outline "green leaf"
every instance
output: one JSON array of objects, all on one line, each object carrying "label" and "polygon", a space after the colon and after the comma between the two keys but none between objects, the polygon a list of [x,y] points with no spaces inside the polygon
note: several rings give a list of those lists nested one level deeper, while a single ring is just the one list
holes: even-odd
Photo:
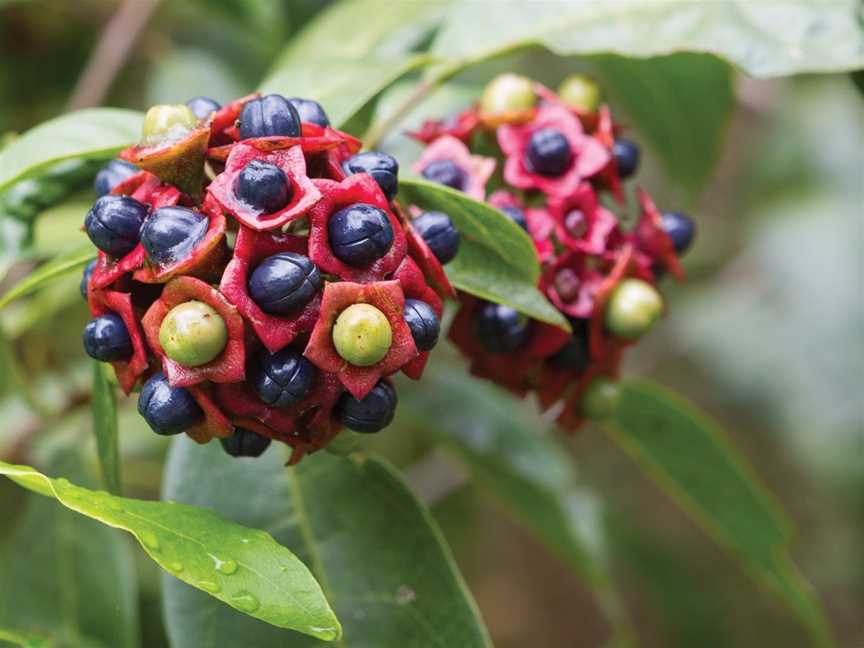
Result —
[{"label": "green leaf", "polygon": [[442,211],[448,214],[460,232],[461,240],[459,254],[446,268],[448,276],[456,287],[479,297],[511,306],[535,319],[568,329],[569,325],[566,320],[545,298],[536,288],[540,273],[539,265],[533,243],[522,229],[497,209],[468,197],[464,193],[427,181],[403,177],[399,184],[399,197],[407,204],[417,205],[424,209]]},{"label": "green leaf", "polygon": [[353,117],[364,110],[385,89],[404,75],[428,63],[431,58],[421,55],[405,58],[440,19],[447,3],[393,2],[386,0],[350,0],[334,4],[310,23],[292,42],[281,55],[260,87],[261,91],[313,98],[324,106],[332,123],[338,127],[351,123]]},{"label": "green leaf", "polygon": [[487,59],[526,47],[543,46],[560,55],[578,55],[606,53],[642,58],[687,51],[710,53],[727,60],[752,77],[763,78],[808,73],[849,71],[864,66],[864,33],[861,29],[856,0],[808,0],[790,3],[751,2],[747,0],[726,0],[722,2],[681,2],[677,0],[631,0],[623,2],[587,0],[577,3],[543,2],[497,4],[493,15],[485,3],[459,3],[450,10],[433,46],[433,52],[460,64]]},{"label": "green leaf", "polygon": [[72,158],[109,157],[118,151],[135,143],[140,138],[143,115],[134,111],[105,108],[93,108],[65,114],[33,128],[14,140],[0,152],[0,191],[17,181],[57,162]]},{"label": "green leaf", "polygon": [[[285,447],[275,445],[257,461],[231,459],[215,444],[197,448],[185,438],[175,442],[169,457],[164,493],[181,501],[211,507],[239,523],[266,529],[287,546],[292,547],[310,565],[343,623],[344,638],[330,645],[346,648],[402,648],[406,646],[487,647],[491,645],[473,602],[432,519],[390,466],[377,459],[358,456],[344,458],[322,453],[307,458],[296,467],[285,469]],[[174,648],[211,648],[228,645],[291,648],[320,646],[300,636],[279,631],[219,608],[195,591],[174,581],[164,582],[168,634]]]},{"label": "green leaf", "polygon": [[432,363],[425,372],[422,383],[403,384],[400,388],[399,420],[429,431],[464,461],[478,481],[495,495],[509,511],[573,569],[593,591],[614,629],[619,646],[632,640],[632,630],[611,578],[605,552],[606,545],[602,505],[593,493],[578,482],[571,459],[545,423],[525,405],[500,389],[474,379],[450,366]]},{"label": "green leaf", "polygon": [[314,577],[293,553],[278,544],[266,533],[230,522],[207,510],[170,502],[156,502],[122,498],[76,486],[64,478],[52,479],[28,466],[17,466],[0,462],[0,473],[29,489],[57,500],[66,507],[108,525],[131,533],[156,563],[179,579],[209,593],[213,597],[249,615],[278,627],[294,629],[324,640],[331,640],[340,637],[340,626]]},{"label": "green leaf", "polygon": [[776,501],[768,494],[755,475],[715,423],[669,392],[659,387],[645,384],[628,384],[623,386],[623,396],[615,420],[606,427],[612,439],[716,542],[740,561],[747,572],[774,591],[798,616],[810,631],[814,642],[826,646],[832,645],[830,633],[822,611],[809,586],[793,565],[789,552],[791,530]]},{"label": "green leaf", "polygon": [[160,104],[183,103],[190,97],[201,96],[210,97],[224,104],[246,93],[251,85],[241,84],[224,61],[205,50],[194,48],[170,49],[153,64],[151,73],[147,81],[147,103],[151,105]]},{"label": "green leaf", "polygon": [[[16,629],[22,646],[36,645],[39,638],[64,646],[136,648],[139,644],[136,572],[131,549],[124,539],[109,529],[41,498],[29,498],[26,508],[11,535],[0,550],[0,627]],[[53,470],[61,471],[85,483],[92,480],[79,453],[65,442],[49,462]]]},{"label": "green leaf", "polygon": [[632,124],[652,147],[672,179],[684,188],[691,197],[701,189],[719,159],[727,126],[734,106],[731,69],[722,61],[704,54],[677,54],[646,60],[637,60],[614,56],[598,57],[592,61],[592,67],[616,108],[621,107],[626,114],[625,123]]},{"label": "green leaf", "polygon": [[23,633],[7,629],[0,628],[0,641],[11,643],[14,646],[19,646],[22,648],[51,648],[56,644],[48,638],[38,634],[32,633]]},{"label": "green leaf", "polygon": [[23,279],[0,298],[0,310],[16,299],[33,293],[55,282],[59,279],[83,267],[97,256],[93,246],[89,244],[76,248],[44,264]]},{"label": "green leaf", "polygon": [[114,390],[105,373],[107,365],[94,361],[93,366],[92,399],[91,403],[93,426],[101,468],[103,484],[112,493],[119,494],[121,489],[119,452],[118,445],[118,426],[116,396]]}]

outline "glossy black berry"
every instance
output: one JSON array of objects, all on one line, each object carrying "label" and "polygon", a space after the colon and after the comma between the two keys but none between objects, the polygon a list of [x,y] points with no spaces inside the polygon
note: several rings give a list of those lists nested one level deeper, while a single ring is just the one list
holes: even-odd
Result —
[{"label": "glossy black berry", "polygon": [[203,120],[207,118],[213,113],[221,108],[221,105],[213,99],[207,97],[199,96],[191,99],[186,102],[186,105],[199,120]]},{"label": "glossy black berry", "polygon": [[506,215],[514,222],[527,232],[528,230],[528,226],[524,211],[518,207],[513,206],[501,207],[501,211]]},{"label": "glossy black berry", "polygon": [[235,183],[234,192],[237,198],[256,210],[265,213],[274,213],[284,208],[289,202],[292,196],[292,188],[283,170],[273,164],[257,160],[252,160],[242,169]]},{"label": "glossy black berry", "polygon": [[580,374],[587,369],[591,362],[588,340],[588,320],[574,318],[570,320],[573,332],[566,344],[554,355],[550,359],[550,363],[557,368],[564,369]]},{"label": "glossy black berry", "polygon": [[85,268],[82,274],[82,277],[79,285],[79,289],[83,299],[87,300],[88,294],[88,285],[97,262],[94,258]]},{"label": "glossy black berry", "polygon": [[239,118],[239,126],[241,139],[275,136],[298,137],[301,133],[301,121],[296,109],[283,96],[273,94],[251,100],[244,105]]},{"label": "glossy black berry", "polygon": [[356,203],[333,213],[328,222],[328,230],[330,245],[334,255],[346,264],[356,267],[366,266],[385,255],[392,245],[394,238],[394,232],[388,216],[383,210],[365,203]]},{"label": "glossy black berry", "polygon": [[286,408],[300,402],[307,396],[313,385],[317,372],[317,368],[299,352],[289,349],[284,349],[272,355],[265,352],[257,361],[252,373],[252,383],[260,399],[271,407]]},{"label": "glossy black berry", "polygon": [[391,155],[375,151],[366,151],[355,155],[347,159],[342,165],[345,173],[351,175],[358,173],[367,173],[371,175],[387,198],[392,201],[398,191],[398,178],[399,166],[397,160]]},{"label": "glossy black berry", "polygon": [[84,329],[83,338],[84,349],[89,356],[97,360],[108,362],[128,360],[133,354],[133,345],[127,328],[122,318],[112,312],[90,320]]},{"label": "glossy black berry", "polygon": [[663,228],[672,240],[676,253],[683,254],[689,249],[695,236],[696,227],[693,219],[684,213],[676,212],[666,212],[662,214],[662,224]]},{"label": "glossy black berry", "polygon": [[235,427],[232,435],[226,438],[219,439],[225,452],[234,457],[258,457],[264,453],[271,443],[271,439],[241,427]]},{"label": "glossy black berry", "polygon": [[452,260],[458,252],[460,241],[460,235],[449,217],[443,212],[432,211],[423,213],[412,221],[412,226],[424,240],[440,263],[445,264]]},{"label": "glossy black berry", "polygon": [[640,149],[636,143],[628,139],[623,138],[619,138],[614,141],[612,152],[616,163],[619,176],[623,179],[628,178],[635,174],[638,168],[640,159]]},{"label": "glossy black berry", "polygon": [[329,119],[323,107],[316,101],[298,97],[288,98],[288,101],[296,110],[302,122],[312,123],[322,127],[326,127],[330,125]]},{"label": "glossy black berry", "polygon": [[493,303],[485,303],[477,312],[475,316],[474,327],[475,334],[483,346],[490,352],[509,352],[518,349],[527,339],[529,332],[530,321],[526,316],[507,306]]},{"label": "glossy black berry", "polygon": [[85,229],[90,239],[96,247],[111,256],[117,258],[123,257],[135,248],[140,238],[140,232],[148,213],[147,206],[130,197],[113,195],[106,195],[99,198],[85,216]]},{"label": "glossy black berry", "polygon": [[321,290],[323,283],[318,267],[307,257],[298,253],[284,252],[266,258],[252,272],[247,285],[250,296],[261,309],[270,314],[288,314],[296,312],[301,309]]},{"label": "glossy black berry", "polygon": [[553,177],[562,175],[569,167],[573,157],[572,149],[566,137],[557,129],[547,127],[535,130],[531,135],[527,149],[525,161],[529,170],[540,175]]},{"label": "glossy black berry", "polygon": [[431,181],[462,191],[467,183],[468,178],[466,173],[461,167],[451,160],[444,159],[432,161],[422,171],[422,176]]},{"label": "glossy black berry", "polygon": [[150,260],[161,265],[167,265],[186,258],[206,233],[209,223],[208,218],[199,212],[184,207],[170,206],[157,209],[145,223],[141,233],[141,242]]},{"label": "glossy black berry", "polygon": [[128,162],[121,160],[112,160],[105,165],[97,174],[94,181],[94,190],[98,197],[104,196],[112,191],[115,187],[135,174],[139,172],[139,168]]},{"label": "glossy black berry", "polygon": [[437,344],[440,328],[440,321],[431,306],[424,301],[413,299],[406,299],[404,309],[404,318],[409,327],[416,346],[419,351],[429,351]]},{"label": "glossy black berry", "polygon": [[392,422],[398,401],[395,389],[388,383],[380,380],[373,389],[369,391],[363,399],[357,400],[349,393],[343,394],[337,404],[335,412],[340,422],[348,428],[354,431],[364,433],[372,433],[377,432],[386,427]]},{"label": "glossy black berry", "polygon": [[167,436],[181,433],[189,429],[204,418],[204,413],[191,394],[187,389],[180,387],[172,387],[165,376],[160,372],[153,375],[144,385],[139,396],[137,408],[139,413],[155,433]]}]

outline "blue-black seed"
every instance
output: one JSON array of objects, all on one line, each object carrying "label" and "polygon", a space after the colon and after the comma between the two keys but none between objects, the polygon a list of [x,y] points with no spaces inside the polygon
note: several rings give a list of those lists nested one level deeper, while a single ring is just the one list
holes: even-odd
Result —
[{"label": "blue-black seed", "polygon": [[252,300],[265,312],[273,314],[290,314],[303,308],[321,290],[323,283],[318,267],[307,257],[298,253],[284,252],[266,258],[257,266],[249,278],[247,287]]},{"label": "blue-black seed", "polygon": [[170,206],[157,209],[145,223],[141,233],[141,242],[150,260],[161,265],[168,265],[187,258],[207,232],[209,221],[207,217],[198,211],[178,206]]},{"label": "blue-black seed", "polygon": [[394,234],[389,217],[384,211],[372,205],[364,203],[355,203],[336,212],[330,216],[328,223],[328,231],[330,246],[335,256],[346,264],[356,267],[364,267],[384,256],[393,244]]},{"label": "blue-black seed", "polygon": [[424,240],[440,263],[445,264],[452,260],[458,252],[460,243],[460,235],[447,214],[437,211],[423,212],[412,221],[412,226]]},{"label": "blue-black seed", "polygon": [[350,393],[346,393],[341,396],[335,409],[337,417],[343,425],[352,430],[362,433],[372,433],[377,432],[386,427],[392,422],[398,401],[394,388],[388,383],[380,380],[373,389],[369,391],[363,399],[357,400]]},{"label": "blue-black seed", "polygon": [[161,435],[174,435],[186,431],[204,418],[204,413],[191,394],[187,389],[180,387],[172,387],[163,373],[159,372],[150,377],[144,385],[139,396],[137,408],[139,413],[146,421],[154,432]]},{"label": "blue-black seed", "polygon": [[83,338],[84,349],[90,357],[105,362],[121,361],[128,360],[133,354],[133,345],[127,328],[121,317],[113,313],[109,313],[90,320],[84,329]]}]

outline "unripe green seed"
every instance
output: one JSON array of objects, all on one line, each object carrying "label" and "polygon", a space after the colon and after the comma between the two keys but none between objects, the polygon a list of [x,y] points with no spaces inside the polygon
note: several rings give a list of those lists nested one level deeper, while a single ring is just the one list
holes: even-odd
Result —
[{"label": "unripe green seed", "polygon": [[509,73],[505,73],[498,76],[487,84],[481,99],[481,112],[488,115],[497,115],[530,109],[534,106],[537,100],[531,80],[525,77]]},{"label": "unripe green seed", "polygon": [[621,398],[621,389],[617,383],[607,378],[597,377],[589,384],[582,396],[582,412],[586,418],[600,420],[609,418],[615,413]]},{"label": "unripe green seed", "polygon": [[159,341],[164,351],[169,358],[186,367],[194,367],[204,365],[216,358],[223,350],[227,342],[227,329],[224,321],[217,311],[207,304],[199,301],[189,301],[175,307],[168,312],[159,328]]},{"label": "unripe green seed", "polygon": [[596,111],[599,106],[601,99],[601,92],[597,83],[587,75],[576,74],[568,77],[559,86],[558,93],[561,99],[572,108],[581,112],[588,113],[592,113]]},{"label": "unripe green seed", "polygon": [[340,313],[333,328],[332,336],[337,353],[348,362],[354,365],[363,367],[373,365],[385,357],[392,344],[392,331],[389,321],[379,309],[369,304],[353,304]]},{"label": "unripe green seed", "polygon": [[164,105],[154,105],[146,113],[143,125],[143,142],[150,145],[179,140],[197,125],[198,120],[189,108],[182,104],[168,104]]},{"label": "unripe green seed", "polygon": [[663,309],[663,302],[660,294],[651,284],[639,279],[625,279],[617,287],[612,294],[606,306],[605,315],[605,322],[607,329],[616,335],[628,339],[635,339],[643,335],[652,328],[662,315]]}]

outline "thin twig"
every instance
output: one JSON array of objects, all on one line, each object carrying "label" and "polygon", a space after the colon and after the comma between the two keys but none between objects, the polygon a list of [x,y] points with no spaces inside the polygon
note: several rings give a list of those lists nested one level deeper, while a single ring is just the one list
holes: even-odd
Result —
[{"label": "thin twig", "polygon": [[100,105],[103,101],[117,74],[125,63],[141,33],[158,5],[160,0],[125,0],[104,28],[68,103],[68,109],[73,110]]}]

